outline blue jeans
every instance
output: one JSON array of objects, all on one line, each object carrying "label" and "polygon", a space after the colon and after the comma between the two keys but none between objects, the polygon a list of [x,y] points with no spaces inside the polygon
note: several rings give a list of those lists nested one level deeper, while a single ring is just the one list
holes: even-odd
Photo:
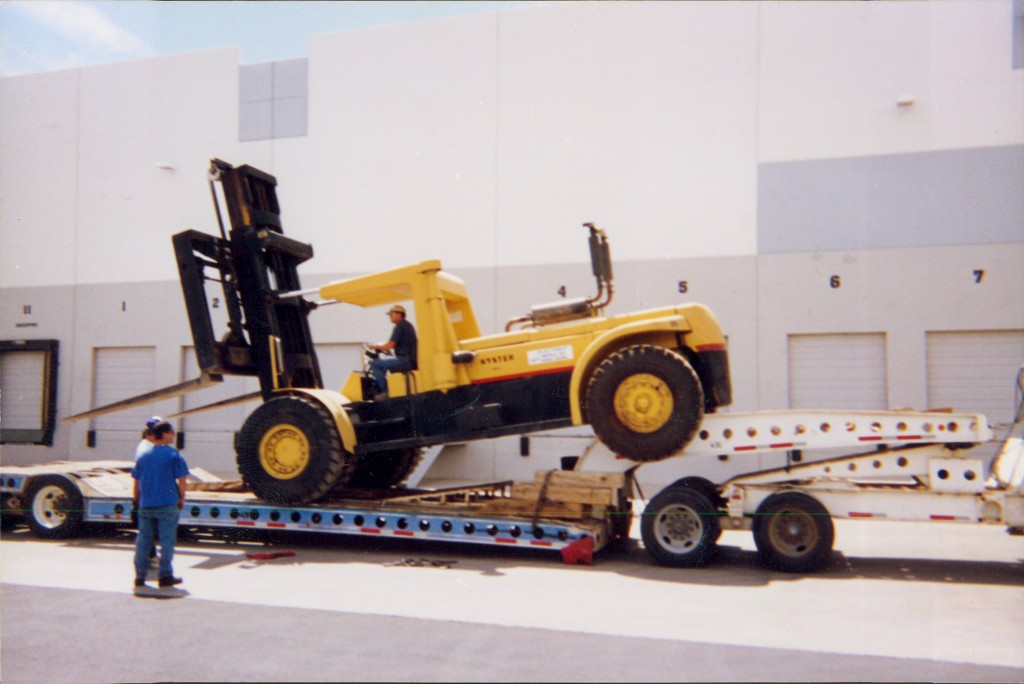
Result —
[{"label": "blue jeans", "polygon": [[403,371],[410,370],[412,366],[409,358],[393,356],[381,357],[370,362],[370,368],[374,384],[377,392],[387,392],[386,373],[389,371]]},{"label": "blue jeans", "polygon": [[144,579],[147,575],[150,551],[154,548],[154,540],[159,538],[160,550],[159,578],[173,576],[172,564],[177,534],[177,530],[180,512],[176,506],[140,509],[138,513],[138,533],[134,559],[136,578]]}]

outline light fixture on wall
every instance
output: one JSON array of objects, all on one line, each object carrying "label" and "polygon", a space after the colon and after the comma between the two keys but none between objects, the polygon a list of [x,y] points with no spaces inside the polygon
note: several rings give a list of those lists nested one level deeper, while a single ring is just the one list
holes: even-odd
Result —
[{"label": "light fixture on wall", "polygon": [[898,107],[912,107],[915,103],[915,98],[913,95],[906,94],[898,96],[896,103]]},{"label": "light fixture on wall", "polygon": [[159,169],[171,171],[176,170],[176,167],[173,162],[167,161],[162,161],[157,164],[157,168]]}]

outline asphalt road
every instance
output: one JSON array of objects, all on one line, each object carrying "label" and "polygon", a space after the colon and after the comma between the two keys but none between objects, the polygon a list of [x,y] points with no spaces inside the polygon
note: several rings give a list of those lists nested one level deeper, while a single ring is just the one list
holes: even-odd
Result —
[{"label": "asphalt road", "polygon": [[[770,573],[759,566],[749,533],[725,532],[717,559],[704,569],[682,570],[652,566],[639,544],[599,558],[593,566],[564,566],[555,555],[391,541],[283,537],[270,546],[203,541],[180,544],[175,570],[186,579],[174,600],[137,597],[132,592],[132,536],[108,533],[62,542],[41,542],[19,529],[0,540],[0,678],[3,682],[268,681],[1024,681],[1024,538],[1008,536],[1002,528],[940,524],[836,521],[836,555],[826,571],[807,576]],[[246,553],[285,549],[295,556],[253,561]]]}]

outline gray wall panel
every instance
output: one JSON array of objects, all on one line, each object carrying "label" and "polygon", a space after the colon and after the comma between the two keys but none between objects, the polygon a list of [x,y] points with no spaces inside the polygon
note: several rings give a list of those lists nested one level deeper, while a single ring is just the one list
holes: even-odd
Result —
[{"label": "gray wall panel", "polygon": [[758,250],[761,254],[1019,242],[1024,239],[1024,146],[997,147],[895,155],[762,164],[758,171]]}]

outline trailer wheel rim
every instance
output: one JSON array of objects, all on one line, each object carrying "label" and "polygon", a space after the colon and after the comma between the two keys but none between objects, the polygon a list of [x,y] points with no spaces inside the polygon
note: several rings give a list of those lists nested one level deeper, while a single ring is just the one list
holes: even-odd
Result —
[{"label": "trailer wheel rim", "polygon": [[672,394],[668,386],[661,378],[649,373],[638,373],[628,377],[619,384],[614,395],[614,406],[615,414],[619,421],[633,431],[639,433],[651,433],[663,428],[672,416],[674,405]]},{"label": "trailer wheel rim", "polygon": [[674,504],[666,507],[657,513],[654,525],[654,534],[659,543],[665,550],[675,553],[686,553],[696,548],[700,543],[703,535],[704,527],[698,512],[687,506],[679,504]]},{"label": "trailer wheel rim", "polygon": [[772,548],[781,554],[788,557],[797,558],[805,555],[814,549],[818,541],[819,531],[818,524],[808,512],[793,508],[788,508],[778,512],[773,516],[768,529],[768,535]]},{"label": "trailer wheel rim", "polygon": [[47,529],[55,529],[67,522],[67,511],[68,501],[65,491],[61,487],[54,485],[48,485],[40,488],[33,500],[32,505],[33,517],[38,525]]},{"label": "trailer wheel rim", "polygon": [[299,476],[306,468],[310,461],[310,447],[309,442],[304,433],[295,426],[288,424],[279,424],[268,430],[261,439],[259,447],[259,454],[260,462],[265,472],[277,479],[289,480]]}]

